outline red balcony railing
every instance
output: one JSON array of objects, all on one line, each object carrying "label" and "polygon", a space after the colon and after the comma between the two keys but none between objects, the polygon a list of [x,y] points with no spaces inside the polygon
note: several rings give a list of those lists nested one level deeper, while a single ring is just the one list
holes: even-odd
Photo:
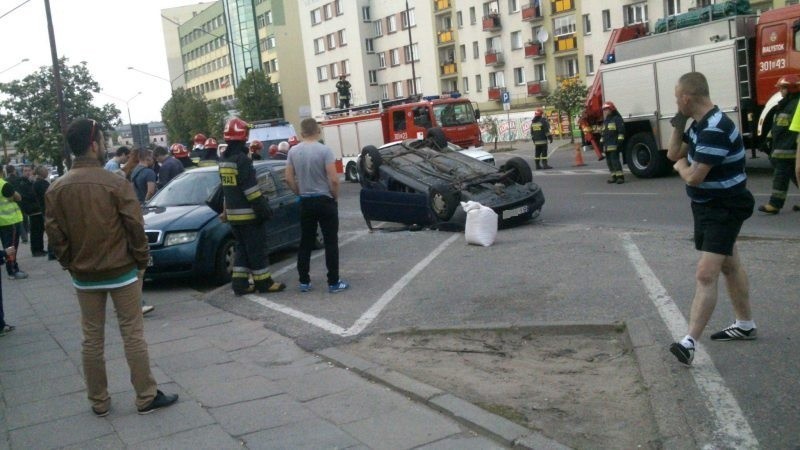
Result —
[{"label": "red balcony railing", "polygon": [[490,87],[488,90],[488,96],[489,100],[492,100],[497,101],[501,100],[502,92],[502,88],[498,87]]},{"label": "red balcony railing", "polygon": [[497,52],[491,50],[485,54],[485,65],[490,66],[496,66],[504,64],[504,60],[502,52]]},{"label": "red balcony railing", "polygon": [[524,53],[526,58],[533,58],[540,57],[544,56],[544,46],[537,42],[527,42],[524,47]]},{"label": "red balcony railing", "polygon": [[546,82],[542,81],[532,81],[527,83],[527,96],[539,96],[545,94]]},{"label": "red balcony railing", "polygon": [[522,8],[521,11],[522,21],[533,21],[544,18],[541,11],[541,6],[536,6],[532,3]]},{"label": "red balcony railing", "polygon": [[482,21],[483,31],[496,31],[501,29],[501,24],[499,15],[495,14],[491,14],[483,17]]}]

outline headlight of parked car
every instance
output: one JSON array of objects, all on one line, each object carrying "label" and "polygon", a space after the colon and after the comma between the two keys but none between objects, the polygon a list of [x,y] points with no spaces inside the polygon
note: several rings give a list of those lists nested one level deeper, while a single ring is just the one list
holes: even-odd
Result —
[{"label": "headlight of parked car", "polygon": [[164,240],[164,247],[169,246],[187,243],[194,241],[197,237],[198,232],[179,232],[175,233],[171,233],[167,234]]}]

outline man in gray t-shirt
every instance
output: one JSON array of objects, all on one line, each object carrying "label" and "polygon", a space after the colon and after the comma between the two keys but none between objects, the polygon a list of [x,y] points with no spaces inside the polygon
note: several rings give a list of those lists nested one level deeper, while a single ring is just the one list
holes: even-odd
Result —
[{"label": "man in gray t-shirt", "polygon": [[311,291],[310,273],[310,258],[316,235],[317,225],[321,230],[324,240],[328,290],[332,293],[339,292],[348,288],[349,284],[339,278],[338,238],[338,204],[339,176],[336,170],[334,155],[330,148],[318,142],[321,130],[314,118],[306,118],[301,123],[302,142],[291,148],[288,154],[285,174],[287,183],[292,190],[300,196],[301,241],[299,245],[297,266],[301,292]]}]

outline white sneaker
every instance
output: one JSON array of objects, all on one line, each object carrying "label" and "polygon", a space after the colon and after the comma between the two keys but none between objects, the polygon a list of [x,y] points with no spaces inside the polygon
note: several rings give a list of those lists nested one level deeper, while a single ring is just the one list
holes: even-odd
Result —
[{"label": "white sneaker", "polygon": [[144,305],[142,308],[142,314],[145,315],[151,312],[155,309],[155,307],[151,305]]}]

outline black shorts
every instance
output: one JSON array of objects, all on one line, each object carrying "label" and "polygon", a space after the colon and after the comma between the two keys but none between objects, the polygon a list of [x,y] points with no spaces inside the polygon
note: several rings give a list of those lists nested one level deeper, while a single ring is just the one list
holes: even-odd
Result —
[{"label": "black shorts", "polygon": [[735,196],[726,198],[716,198],[704,203],[691,202],[694,221],[694,236],[695,246],[697,250],[724,255],[732,255],[734,245],[744,221],[752,215],[755,201],[749,190]]}]

